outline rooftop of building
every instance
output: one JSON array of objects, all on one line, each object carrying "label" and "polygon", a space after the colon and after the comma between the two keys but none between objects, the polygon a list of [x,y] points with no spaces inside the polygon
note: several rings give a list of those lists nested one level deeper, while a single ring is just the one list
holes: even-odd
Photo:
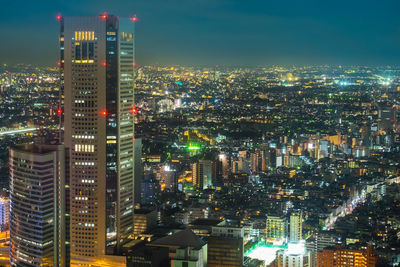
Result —
[{"label": "rooftop of building", "polygon": [[140,208],[141,209],[136,209],[134,210],[134,214],[148,214],[154,211],[155,210],[150,209]]},{"label": "rooftop of building", "polygon": [[197,219],[189,224],[191,225],[189,226],[216,226],[220,225],[223,221],[224,220],[216,219],[209,219],[199,218],[201,219]]},{"label": "rooftop of building", "polygon": [[186,229],[176,233],[156,240],[151,243],[150,245],[157,246],[157,245],[166,246],[177,246],[182,248],[187,247],[191,247],[197,249],[201,249],[206,243],[205,241],[200,238],[190,229]]},{"label": "rooftop of building", "polygon": [[47,154],[54,151],[58,150],[60,146],[56,142],[53,144],[22,144],[14,146],[12,149],[15,151],[30,153],[38,154],[42,155]]}]

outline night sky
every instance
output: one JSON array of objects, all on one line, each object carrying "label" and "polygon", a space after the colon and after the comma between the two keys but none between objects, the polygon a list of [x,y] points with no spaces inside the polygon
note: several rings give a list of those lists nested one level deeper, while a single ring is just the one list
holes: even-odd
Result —
[{"label": "night sky", "polygon": [[24,63],[55,66],[57,58],[58,23],[55,18],[58,13],[67,16],[99,15],[104,12],[121,16],[131,16],[135,13],[139,19],[136,25],[137,59],[138,65],[158,64],[165,65],[175,64],[197,66],[197,65],[254,66],[277,64],[285,65],[330,64],[400,65],[400,0],[249,0],[141,0],[119,1],[105,0],[87,1],[83,0],[45,1],[9,1],[1,0],[0,15],[0,63]]}]

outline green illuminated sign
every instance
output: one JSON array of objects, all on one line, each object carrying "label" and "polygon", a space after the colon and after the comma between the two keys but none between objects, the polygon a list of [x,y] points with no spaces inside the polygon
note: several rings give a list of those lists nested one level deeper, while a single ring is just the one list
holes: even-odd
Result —
[{"label": "green illuminated sign", "polygon": [[187,147],[187,149],[192,151],[196,150],[200,150],[201,149],[201,145],[198,143],[189,143]]}]

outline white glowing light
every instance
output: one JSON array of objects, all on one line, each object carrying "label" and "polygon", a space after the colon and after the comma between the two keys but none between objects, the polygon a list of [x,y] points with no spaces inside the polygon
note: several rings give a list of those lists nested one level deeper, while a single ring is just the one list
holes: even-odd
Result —
[{"label": "white glowing light", "polygon": [[279,250],[281,250],[281,248],[277,247],[272,247],[260,246],[251,251],[247,256],[251,258],[260,260],[265,262],[266,267],[267,266],[273,262],[275,260],[276,256],[276,252]]},{"label": "white glowing light", "polygon": [[289,243],[288,245],[287,254],[294,255],[304,255],[305,253],[305,245],[304,241],[301,241],[297,243]]}]

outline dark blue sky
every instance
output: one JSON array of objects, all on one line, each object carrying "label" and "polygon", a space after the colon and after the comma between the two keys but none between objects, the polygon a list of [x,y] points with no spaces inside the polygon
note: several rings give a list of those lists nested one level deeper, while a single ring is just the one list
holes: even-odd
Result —
[{"label": "dark blue sky", "polygon": [[57,50],[58,24],[54,17],[59,13],[69,16],[80,15],[98,15],[105,11],[121,16],[130,16],[136,13],[139,19],[136,26],[137,40],[137,64],[230,65],[311,64],[347,64],[400,65],[400,0],[254,0],[132,0],[128,1],[108,0],[66,0],[8,1],[2,0],[0,11],[0,63],[24,63],[56,65],[57,59]]}]

